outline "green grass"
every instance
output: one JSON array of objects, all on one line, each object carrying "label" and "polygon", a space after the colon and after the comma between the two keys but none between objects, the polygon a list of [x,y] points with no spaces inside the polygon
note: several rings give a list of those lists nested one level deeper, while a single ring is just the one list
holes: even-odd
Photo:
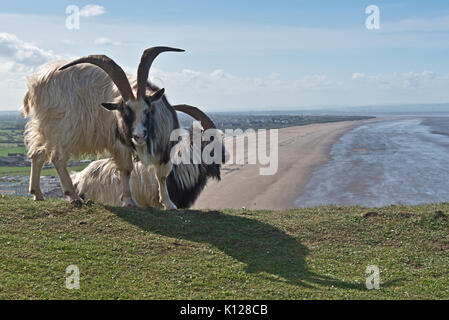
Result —
[{"label": "green grass", "polygon": [[[189,211],[167,212],[149,209],[129,209],[96,205],[89,207],[76,208],[64,201],[54,199],[39,203],[23,198],[2,197],[0,203],[0,299],[277,299],[449,299],[449,222],[447,218],[435,216],[435,210],[449,211],[449,204],[412,207],[392,206],[377,210],[382,214],[376,217],[362,218],[363,208],[334,206],[284,211]],[[381,290],[367,290],[365,286],[365,271],[368,265],[376,265],[380,268]],[[77,265],[81,271],[80,290],[65,289],[65,270],[68,265]],[[407,212],[408,218],[400,213]]]},{"label": "green grass", "polygon": [[4,156],[5,157],[9,155],[7,154],[13,153],[17,153],[26,154],[26,149],[25,147],[9,146],[8,147],[2,148],[0,148],[0,156]]},{"label": "green grass", "polygon": [[[12,175],[10,176],[19,175],[24,175],[29,176],[31,168],[29,167],[4,167],[0,166],[0,177],[6,175]],[[57,174],[56,169],[52,168],[48,168],[50,169],[43,169],[41,175],[44,176],[57,176]],[[84,164],[82,165],[69,167],[67,168],[69,172],[76,171],[76,172],[81,171],[86,168],[88,164]]]}]

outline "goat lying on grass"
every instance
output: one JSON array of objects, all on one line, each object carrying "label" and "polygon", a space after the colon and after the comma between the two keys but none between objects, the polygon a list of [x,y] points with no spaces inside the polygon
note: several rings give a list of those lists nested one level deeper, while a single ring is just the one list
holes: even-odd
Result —
[{"label": "goat lying on grass", "polygon": [[[190,163],[173,164],[173,169],[167,179],[167,185],[170,198],[178,208],[188,208],[192,206],[210,179],[220,180],[221,163],[205,164],[203,160],[198,164],[193,164],[193,139],[189,139],[187,143],[180,142],[179,153],[189,151]],[[80,196],[103,204],[115,206],[120,205],[119,197],[123,182],[116,165],[112,159],[103,159],[92,163],[82,171],[71,175],[75,188]],[[140,207],[160,207],[156,174],[154,167],[143,165],[141,161],[134,161],[134,168],[131,174],[130,182],[131,194]],[[204,130],[212,129],[217,130],[211,119],[198,109],[187,105],[174,106],[174,109],[189,114],[201,123]],[[224,145],[222,145],[222,163],[226,161]],[[210,143],[201,144],[201,152]]]}]

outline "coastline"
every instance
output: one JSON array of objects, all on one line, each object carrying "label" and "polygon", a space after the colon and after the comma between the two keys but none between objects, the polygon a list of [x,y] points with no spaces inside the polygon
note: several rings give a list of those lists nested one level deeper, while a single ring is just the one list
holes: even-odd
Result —
[{"label": "coastline", "polygon": [[263,176],[259,174],[260,165],[246,165],[227,164],[223,166],[221,182],[210,181],[194,205],[193,209],[239,209],[243,207],[254,210],[263,209],[286,209],[295,208],[294,201],[300,197],[315,168],[330,160],[330,152],[333,145],[344,133],[358,126],[368,122],[386,120],[386,118],[375,118],[377,119],[336,122],[293,127],[279,129],[279,165],[277,173],[271,176]]}]

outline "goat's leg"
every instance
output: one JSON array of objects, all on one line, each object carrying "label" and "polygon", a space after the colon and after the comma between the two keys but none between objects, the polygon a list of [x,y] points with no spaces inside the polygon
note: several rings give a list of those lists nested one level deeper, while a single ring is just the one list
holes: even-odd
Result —
[{"label": "goat's leg", "polygon": [[34,154],[31,158],[31,171],[30,180],[29,191],[33,196],[35,201],[41,201],[45,200],[45,199],[40,187],[40,177],[42,168],[46,160],[46,152],[43,150]]},{"label": "goat's leg", "polygon": [[66,157],[55,154],[51,158],[51,162],[52,162],[58,174],[62,188],[64,193],[69,199],[72,204],[81,205],[85,202],[81,198],[77,193],[74,187],[71,179],[69,174],[67,170],[67,166],[68,160]]},{"label": "goat's leg", "polygon": [[112,150],[113,158],[116,165],[120,173],[120,179],[122,183],[122,187],[121,202],[123,207],[137,207],[137,204],[133,198],[131,193],[130,182],[131,173],[133,169],[133,165],[132,154],[128,149],[123,146],[119,146],[114,150]]},{"label": "goat's leg", "polygon": [[136,203],[132,197],[130,186],[130,181],[131,171],[124,169],[126,170],[120,170],[120,179],[122,182],[122,186],[123,188],[121,198],[122,206],[125,207],[131,207],[129,208],[137,207]]},{"label": "goat's leg", "polygon": [[167,187],[167,183],[166,183],[168,175],[169,175],[172,169],[172,164],[170,163],[166,163],[168,164],[164,164],[156,166],[155,167],[156,173],[156,177],[158,182],[159,190],[159,196],[160,202],[165,209],[168,210],[176,210],[177,208],[175,204],[170,199]]}]

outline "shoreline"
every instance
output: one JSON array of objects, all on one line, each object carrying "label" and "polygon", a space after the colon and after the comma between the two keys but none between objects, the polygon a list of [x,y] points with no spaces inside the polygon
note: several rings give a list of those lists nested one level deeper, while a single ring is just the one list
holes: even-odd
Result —
[{"label": "shoreline", "polygon": [[294,201],[300,197],[315,168],[326,163],[331,160],[330,153],[333,144],[346,132],[365,123],[384,120],[388,120],[392,118],[377,118],[373,119],[313,124],[279,129],[279,139],[278,143],[279,153],[279,164],[277,174],[270,176],[260,176],[259,171],[260,165],[243,165],[229,164],[223,165],[221,182],[210,181],[194,205],[192,209],[239,209],[243,207],[253,210],[267,209],[272,210],[279,210],[295,208]]}]

